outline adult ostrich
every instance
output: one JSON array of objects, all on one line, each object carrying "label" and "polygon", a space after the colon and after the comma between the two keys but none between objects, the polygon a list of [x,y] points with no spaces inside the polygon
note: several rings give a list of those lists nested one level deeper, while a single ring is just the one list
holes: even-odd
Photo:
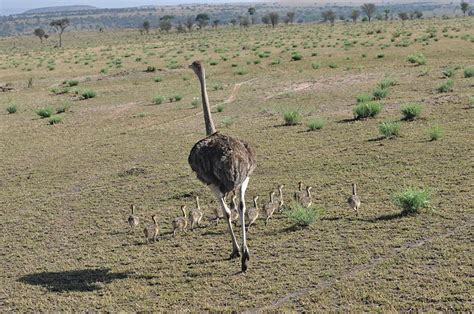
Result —
[{"label": "adult ostrich", "polygon": [[[205,70],[203,64],[199,61],[195,61],[189,66],[195,73],[200,81],[204,118],[207,137],[197,142],[192,149],[188,158],[188,161],[192,169],[196,174],[198,179],[209,186],[221,206],[231,234],[233,250],[229,258],[235,258],[241,256],[241,268],[244,273],[247,269],[247,262],[249,259],[249,252],[246,241],[245,216],[246,207],[245,204],[245,194],[249,181],[249,177],[256,167],[256,155],[254,149],[249,146],[249,144],[241,140],[224,135],[217,132],[212,119],[206,85]],[[240,193],[239,213],[242,230],[242,255],[240,255],[240,249],[235,236],[231,222],[231,212],[225,201],[226,195],[232,191]]]}]

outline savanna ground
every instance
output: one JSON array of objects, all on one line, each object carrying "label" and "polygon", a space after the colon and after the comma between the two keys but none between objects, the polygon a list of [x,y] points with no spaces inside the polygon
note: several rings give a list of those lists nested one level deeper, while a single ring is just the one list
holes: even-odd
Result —
[{"label": "savanna ground", "polygon": [[[421,311],[473,310],[473,209],[472,110],[468,101],[473,94],[474,78],[464,78],[463,69],[474,66],[473,18],[450,19],[387,23],[283,26],[273,29],[258,26],[247,30],[227,29],[178,34],[140,36],[137,32],[65,33],[63,50],[43,47],[32,37],[0,39],[0,76],[3,84],[12,83],[13,91],[0,93],[1,163],[0,167],[1,241],[0,307],[4,311],[99,310],[117,311],[168,310],[280,310]],[[217,227],[209,223],[216,202],[208,189],[195,178],[186,161],[191,146],[205,135],[202,108],[192,100],[200,95],[197,81],[186,65],[195,59],[205,60],[214,119],[220,131],[248,140],[258,151],[258,166],[250,182],[247,200],[258,194],[262,205],[277,184],[284,184],[287,200],[300,180],[313,187],[314,203],[326,211],[311,227],[299,229],[278,213],[266,228],[260,219],[248,236],[251,255],[248,273],[239,274],[240,260],[227,260],[231,250],[230,237],[222,220]],[[352,121],[356,95],[373,90],[384,77],[399,82],[389,89],[389,95],[380,101],[384,109],[376,119]],[[390,196],[408,186],[431,188],[431,209],[414,216],[402,216]],[[204,228],[171,237],[171,220],[179,215],[180,204],[192,206],[195,194],[201,197],[206,219]],[[402,121],[400,138],[380,140],[377,125],[383,121],[401,119],[400,107],[413,101],[422,105],[421,119],[411,122]],[[149,223],[151,214],[157,213],[161,232],[158,242],[144,246],[141,227],[129,234],[126,222],[131,202],[137,205],[141,221]],[[51,125],[35,113],[35,109],[67,106],[61,124]],[[362,205],[358,218],[345,205],[352,181],[357,183]],[[285,127],[282,114],[293,107],[303,112],[303,124]],[[452,92],[438,93],[435,88],[446,80],[441,71],[459,65],[451,79],[454,83]],[[77,80],[79,84],[64,94],[56,95],[50,91],[66,80]],[[419,51],[426,56],[426,65],[416,66],[406,61],[408,55]],[[307,132],[306,123],[315,117],[327,121],[322,130]],[[438,141],[429,141],[428,130],[435,125],[444,129],[446,135]],[[98,96],[82,101],[77,94],[86,89],[93,89]],[[152,105],[156,94],[164,97],[162,105]],[[17,112],[9,115],[5,108],[16,103]],[[291,62],[293,52],[299,52],[303,59]],[[144,72],[149,65],[157,68],[155,73]],[[33,78],[33,88],[27,88],[28,79]],[[168,102],[175,95],[182,100]],[[222,113],[215,106],[224,103]]]}]

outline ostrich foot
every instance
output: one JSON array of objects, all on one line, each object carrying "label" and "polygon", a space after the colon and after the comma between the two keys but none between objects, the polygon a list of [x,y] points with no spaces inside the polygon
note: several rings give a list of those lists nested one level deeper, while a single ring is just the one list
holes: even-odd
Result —
[{"label": "ostrich foot", "polygon": [[230,256],[230,259],[233,259],[241,256],[239,250],[239,248],[234,248]]},{"label": "ostrich foot", "polygon": [[247,266],[247,261],[251,260],[250,259],[249,252],[248,248],[244,248],[244,249],[242,253],[242,259],[241,257],[242,267],[241,265],[242,272],[244,272],[246,271],[248,267]]}]

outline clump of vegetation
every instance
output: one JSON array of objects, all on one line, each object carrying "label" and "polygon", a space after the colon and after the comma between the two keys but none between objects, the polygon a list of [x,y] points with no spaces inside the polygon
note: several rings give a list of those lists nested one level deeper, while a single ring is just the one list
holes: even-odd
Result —
[{"label": "clump of vegetation", "polygon": [[311,120],[308,124],[308,130],[311,131],[319,130],[323,128],[325,124],[325,121],[321,119],[313,119],[315,120]]},{"label": "clump of vegetation", "polygon": [[474,67],[469,67],[464,69],[464,77],[467,78],[474,77]]},{"label": "clump of vegetation", "polygon": [[57,108],[56,109],[56,114],[65,113],[70,106],[68,103],[66,103],[62,105]]},{"label": "clump of vegetation", "polygon": [[225,117],[222,121],[222,125],[225,127],[229,127],[233,125],[234,121],[231,117]]},{"label": "clump of vegetation", "polygon": [[444,130],[441,127],[437,126],[433,126],[429,131],[430,142],[431,141],[436,141],[442,138],[444,134]]},{"label": "clump of vegetation", "polygon": [[409,188],[401,192],[393,194],[393,200],[395,204],[402,209],[402,214],[406,215],[407,214],[418,214],[420,209],[427,208],[429,205],[430,194],[428,190],[415,188]]},{"label": "clump of vegetation", "polygon": [[49,120],[49,124],[52,125],[58,124],[62,122],[62,117],[57,115],[52,116]]},{"label": "clump of vegetation", "polygon": [[156,71],[156,68],[153,66],[148,66],[145,71],[146,72],[151,73]]},{"label": "clump of vegetation", "polygon": [[304,207],[300,204],[293,202],[289,206],[285,211],[283,211],[284,215],[288,218],[293,222],[294,222],[296,226],[303,227],[307,227],[313,224],[320,215],[322,214],[323,210],[314,208],[312,207],[308,208]]},{"label": "clump of vegetation", "polygon": [[377,86],[373,92],[373,98],[379,100],[387,97],[388,95],[388,89],[382,88]]},{"label": "clump of vegetation", "polygon": [[238,75],[244,75],[248,73],[248,70],[244,69],[245,68],[242,68],[238,69],[235,73]]},{"label": "clump of vegetation", "polygon": [[408,56],[407,59],[409,62],[418,66],[421,65],[425,65],[426,63],[426,59],[424,55],[420,52],[418,52],[414,54]]},{"label": "clump of vegetation", "polygon": [[219,104],[218,106],[217,104],[216,110],[217,108],[217,112],[223,112],[224,108],[225,108],[224,104]]},{"label": "clump of vegetation", "polygon": [[319,63],[312,63],[312,68],[315,69],[315,70],[320,68],[321,64]]},{"label": "clump of vegetation", "polygon": [[162,104],[164,100],[163,96],[159,95],[155,95],[152,101],[152,102],[154,105],[158,105]]},{"label": "clump of vegetation", "polygon": [[470,96],[469,99],[469,104],[468,102],[469,108],[473,108],[474,106],[474,96]]},{"label": "clump of vegetation", "polygon": [[383,122],[379,124],[379,131],[384,138],[389,138],[387,139],[398,137],[400,134],[400,123],[394,121],[390,121],[388,122]]},{"label": "clump of vegetation", "polygon": [[374,100],[373,95],[371,95],[367,93],[363,93],[356,96],[357,103],[363,103],[372,102],[370,101]]},{"label": "clump of vegetation", "polygon": [[6,109],[6,110],[8,113],[9,114],[13,114],[17,112],[17,106],[14,104],[10,104]]},{"label": "clump of vegetation", "polygon": [[449,78],[454,76],[455,73],[458,68],[456,67],[447,67],[449,68],[445,68],[442,72],[442,73],[444,76]]},{"label": "clump of vegetation", "polygon": [[397,85],[397,81],[392,79],[385,79],[378,83],[378,87],[382,89],[386,89],[393,86]]},{"label": "clump of vegetation", "polygon": [[436,90],[440,93],[446,93],[452,91],[453,89],[454,82],[450,79],[445,82],[439,85]]},{"label": "clump of vegetation", "polygon": [[332,62],[328,64],[329,68],[334,69],[338,67],[336,63]]},{"label": "clump of vegetation", "polygon": [[422,107],[418,104],[408,104],[404,106],[403,106],[401,110],[401,111],[403,115],[403,119],[408,121],[412,121],[416,119],[420,116],[422,109]]},{"label": "clump of vegetation", "polygon": [[64,87],[56,86],[51,88],[50,87],[50,92],[51,92],[56,95],[68,93],[69,89],[68,87]]},{"label": "clump of vegetation", "polygon": [[55,112],[55,109],[51,107],[44,107],[46,108],[41,108],[37,110],[36,109],[36,114],[40,116],[42,118],[48,118],[52,116]]},{"label": "clump of vegetation", "polygon": [[199,106],[200,102],[199,98],[194,98],[191,103],[192,108],[197,108]]},{"label": "clump of vegetation", "polygon": [[354,114],[357,120],[358,119],[363,119],[372,118],[376,116],[381,112],[382,108],[382,107],[379,103],[373,102],[364,102],[366,103],[361,103],[357,105],[354,109]]},{"label": "clump of vegetation", "polygon": [[303,59],[303,57],[300,53],[296,52],[294,52],[293,54],[292,52],[291,59],[294,61],[299,61]]},{"label": "clump of vegetation", "polygon": [[97,95],[95,91],[91,89],[86,89],[81,92],[81,95],[83,99],[88,99],[96,97],[96,95]]},{"label": "clump of vegetation", "polygon": [[181,101],[183,97],[182,95],[176,95],[172,98],[176,101]]},{"label": "clump of vegetation", "polygon": [[302,117],[302,116],[299,110],[292,109],[285,112],[283,116],[286,125],[296,125],[301,123]]},{"label": "clump of vegetation", "polygon": [[80,83],[79,82],[78,80],[69,80],[65,82],[66,85],[70,87],[76,86]]},{"label": "clump of vegetation", "polygon": [[158,82],[156,83],[161,82],[162,82],[163,79],[161,78],[163,77],[157,76],[153,78],[154,82]]}]

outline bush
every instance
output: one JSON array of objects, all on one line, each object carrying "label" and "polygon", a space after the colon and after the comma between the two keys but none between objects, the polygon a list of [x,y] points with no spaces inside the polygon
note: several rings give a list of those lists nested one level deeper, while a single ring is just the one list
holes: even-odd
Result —
[{"label": "bush", "polygon": [[436,90],[440,93],[445,93],[449,92],[453,90],[453,86],[454,82],[452,80],[448,80],[445,82],[438,86]]},{"label": "bush", "polygon": [[237,75],[244,75],[248,73],[248,70],[247,70],[243,68],[239,69],[235,72]]},{"label": "bush", "polygon": [[313,131],[322,129],[324,127],[325,123],[325,121],[321,119],[313,119],[315,120],[311,120],[308,124],[308,127],[309,131]]},{"label": "bush", "polygon": [[465,68],[464,71],[464,77],[467,78],[474,77],[474,67],[469,67],[471,68]]},{"label": "bush", "polygon": [[403,107],[402,107],[401,111],[403,115],[403,119],[409,121],[415,120],[421,114],[422,108],[419,104],[408,104]]},{"label": "bush", "polygon": [[333,63],[331,63],[327,66],[329,66],[329,68],[334,69],[338,67],[337,64]]},{"label": "bush", "polygon": [[50,107],[45,107],[47,108],[41,108],[36,111],[37,115],[38,115],[42,118],[48,118],[54,114],[55,112],[54,108]]},{"label": "bush", "polygon": [[297,61],[302,60],[303,56],[299,53],[298,52],[294,52],[294,54],[293,52],[291,58],[293,61]]},{"label": "bush", "polygon": [[231,117],[226,117],[222,120],[222,124],[224,127],[228,127],[233,126],[231,125],[235,122],[234,121]]},{"label": "bush", "polygon": [[17,112],[17,108],[15,104],[13,104],[9,105],[6,109],[6,110],[9,114],[13,114]]},{"label": "bush", "polygon": [[373,96],[367,93],[363,93],[356,96],[357,103],[361,103],[372,102],[370,101],[374,100]]},{"label": "bush", "polygon": [[354,109],[354,114],[357,119],[361,119],[372,118],[376,116],[381,112],[382,108],[382,107],[379,103],[373,102],[364,102],[366,103],[361,103],[357,105]]},{"label": "bush", "polygon": [[224,108],[224,104],[219,104],[217,107],[217,112],[223,112]]},{"label": "bush", "polygon": [[66,112],[67,110],[70,106],[68,103],[66,103],[60,106],[56,109],[56,114],[58,114]]},{"label": "bush", "polygon": [[199,106],[200,102],[199,98],[194,98],[191,103],[192,108],[197,108]]},{"label": "bush", "polygon": [[58,124],[62,122],[62,117],[60,116],[54,115],[56,116],[52,116],[49,120],[49,124],[52,125]]},{"label": "bush", "polygon": [[309,226],[315,222],[315,221],[322,212],[322,210],[311,207],[310,208],[306,208],[296,202],[292,202],[287,209],[283,211],[284,215],[288,218],[293,222],[294,222],[296,226],[305,227]]},{"label": "bush", "polygon": [[51,88],[50,87],[50,92],[51,92],[56,95],[68,93],[69,89],[68,87],[62,87],[56,86]]},{"label": "bush", "polygon": [[286,126],[287,125],[296,125],[301,123],[302,117],[300,111],[296,110],[289,110],[284,113],[284,118]]},{"label": "bush", "polygon": [[158,95],[157,95],[153,98],[152,102],[154,105],[158,105],[163,103],[164,99],[162,96]]},{"label": "bush", "polygon": [[162,77],[158,76],[153,78],[154,82],[158,82],[156,83],[161,82],[162,82],[163,78],[162,80]]},{"label": "bush", "polygon": [[410,63],[416,64],[418,67],[418,65],[422,65],[426,64],[426,60],[425,56],[421,53],[419,52],[408,56],[407,59]]},{"label": "bush", "polygon": [[385,79],[380,82],[379,81],[378,87],[382,89],[386,89],[393,86],[397,85],[397,81],[392,79]]},{"label": "bush", "polygon": [[430,141],[434,141],[438,140],[442,138],[444,134],[444,130],[441,128],[437,126],[433,127],[429,130]]},{"label": "bush", "polygon": [[96,95],[97,95],[95,91],[91,89],[86,89],[81,92],[81,95],[83,99],[88,99],[96,97]]},{"label": "bush", "polygon": [[319,69],[321,65],[319,64],[321,63],[312,63],[312,68],[316,70],[317,69]]},{"label": "bush", "polygon": [[396,122],[383,122],[379,124],[379,131],[384,138],[391,138],[398,137],[400,133],[400,123]]},{"label": "bush", "polygon": [[419,210],[425,208],[429,206],[429,202],[430,194],[428,190],[413,188],[409,188],[404,191],[397,193],[393,195],[393,200],[395,204],[402,209],[402,214],[415,214],[419,212]]},{"label": "bush", "polygon": [[68,80],[67,82],[66,80],[66,85],[70,87],[76,86],[80,83],[79,82],[78,80]]},{"label": "bush", "polygon": [[450,77],[454,76],[456,69],[457,68],[452,67],[448,67],[450,68],[445,68],[442,72],[442,74],[446,77],[450,78]]},{"label": "bush", "polygon": [[379,100],[384,98],[387,97],[388,93],[388,89],[380,88],[382,87],[378,87],[373,91],[373,95],[374,99],[375,99]]},{"label": "bush", "polygon": [[184,96],[179,95],[175,95],[174,98],[175,101],[181,101],[183,97]]}]

